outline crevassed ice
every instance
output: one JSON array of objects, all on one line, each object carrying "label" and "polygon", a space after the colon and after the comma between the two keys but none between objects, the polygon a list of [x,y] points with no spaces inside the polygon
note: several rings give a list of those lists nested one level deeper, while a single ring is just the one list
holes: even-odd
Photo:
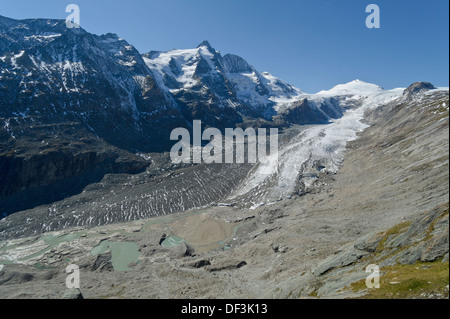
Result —
[{"label": "crevassed ice", "polygon": [[[316,159],[326,164],[326,171],[337,172],[343,160],[347,142],[357,139],[357,133],[369,126],[361,122],[366,110],[389,102],[402,96],[404,89],[397,89],[386,91],[379,89],[374,94],[363,97],[359,107],[346,111],[343,117],[325,125],[318,125],[307,127],[287,143],[280,146],[278,156],[272,155],[268,163],[260,163],[231,196],[230,199],[250,194],[255,207],[262,203],[268,203],[288,197],[295,192],[298,180],[303,171],[305,164],[312,164]],[[306,182],[312,184],[311,180]]]}]

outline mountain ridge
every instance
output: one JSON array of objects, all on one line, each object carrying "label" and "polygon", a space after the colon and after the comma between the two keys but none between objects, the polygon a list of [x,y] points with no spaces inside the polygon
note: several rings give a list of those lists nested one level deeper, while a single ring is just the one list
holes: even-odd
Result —
[{"label": "mountain ridge", "polygon": [[[67,29],[63,20],[43,19],[18,20],[3,18],[1,24],[2,32],[0,36],[0,103],[4,106],[0,111],[3,118],[34,116],[46,117],[50,121],[76,120],[83,123],[87,129],[116,146],[132,151],[167,150],[169,146],[168,130],[175,127],[190,128],[193,119],[202,120],[205,125],[216,127],[222,130],[226,127],[236,127],[248,117],[273,122],[273,117],[279,115],[279,110],[285,109],[301,98],[302,91],[266,72],[260,73],[241,57],[230,54],[223,56],[214,49],[208,41],[204,41],[195,49],[162,52],[152,51],[146,54],[140,54],[135,47],[114,34],[94,35],[81,28]],[[290,125],[278,119],[274,125]],[[123,118],[119,123],[114,118]],[[334,113],[326,119],[336,117]]]}]

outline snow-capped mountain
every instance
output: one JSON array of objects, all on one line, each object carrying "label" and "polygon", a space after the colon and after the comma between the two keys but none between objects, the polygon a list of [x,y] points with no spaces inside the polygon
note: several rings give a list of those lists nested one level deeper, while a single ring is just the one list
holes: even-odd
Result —
[{"label": "snow-capped mountain", "polygon": [[309,104],[305,108],[304,92],[266,72],[260,73],[241,57],[230,54],[223,56],[205,40],[197,48],[164,52],[153,51],[142,55],[129,43],[113,34],[97,36],[80,29],[66,27],[65,21],[40,19],[18,20],[0,17],[0,117],[37,118],[44,123],[71,121],[79,122],[95,135],[118,147],[134,151],[152,151],[167,150],[171,144],[169,137],[171,130],[176,127],[190,128],[193,119],[201,120],[205,125],[219,128],[234,127],[258,118],[263,125],[281,126],[293,123],[302,124],[324,123],[343,114],[339,107],[330,107],[327,99],[324,105]]},{"label": "snow-capped mountain", "polygon": [[91,35],[82,29],[68,29],[64,21],[36,19],[19,21],[1,17],[0,23],[0,116],[5,118],[14,117],[37,117],[44,122],[65,121],[69,120],[81,122],[95,134],[115,145],[128,149],[140,149],[163,137],[150,123],[167,119],[171,122],[177,122],[174,116],[179,118],[178,125],[185,125],[181,115],[177,110],[171,96],[166,94],[156,83],[138,51],[124,40],[110,33],[102,36]]},{"label": "snow-capped mountain", "polygon": [[[238,99],[250,105],[255,108],[262,106],[266,108],[266,112],[265,116],[268,117],[272,115],[280,109],[282,105],[292,102],[297,99],[303,92],[299,89],[267,72],[260,73],[247,63],[245,60],[238,56],[230,54],[224,56],[225,65],[229,77],[235,88]],[[274,109],[270,113],[270,107]]]},{"label": "snow-capped mountain", "polygon": [[196,49],[178,50],[173,50],[166,52],[150,52],[144,55],[144,59],[147,65],[152,71],[160,86],[164,88],[166,92],[171,92],[181,104],[191,103],[194,95],[197,102],[223,109],[231,108],[244,116],[260,117],[270,120],[276,115],[280,104],[295,100],[302,92],[302,91],[266,72],[261,73],[254,69],[249,63],[239,56],[229,54],[222,56],[219,51],[215,50],[208,41],[204,41]]}]

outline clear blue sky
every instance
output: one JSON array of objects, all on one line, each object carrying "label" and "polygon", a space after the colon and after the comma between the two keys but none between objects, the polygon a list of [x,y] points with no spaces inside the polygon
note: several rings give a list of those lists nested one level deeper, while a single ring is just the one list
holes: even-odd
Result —
[{"label": "clear blue sky", "polygon": [[[293,84],[307,92],[313,93],[357,78],[380,85],[387,89],[407,86],[415,81],[428,81],[438,86],[449,86],[449,0],[443,0],[291,0],[85,0],[0,0],[0,15],[12,18],[66,18],[65,7],[71,3],[79,5],[81,10],[81,27],[94,34],[115,33],[135,46],[142,53],[152,50],[167,50],[175,48],[194,48],[203,40],[209,40],[213,47],[225,54],[232,53],[242,56],[259,71],[267,71]],[[367,29],[365,25],[367,14],[364,9],[371,3],[379,4],[381,12],[381,29]]]}]

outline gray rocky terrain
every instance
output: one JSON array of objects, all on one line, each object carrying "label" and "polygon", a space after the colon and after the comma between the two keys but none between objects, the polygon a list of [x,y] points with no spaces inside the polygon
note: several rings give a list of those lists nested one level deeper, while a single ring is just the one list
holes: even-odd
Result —
[{"label": "gray rocky terrain", "polygon": [[[20,223],[34,217],[30,212],[20,212],[0,221],[0,298],[80,298],[79,291],[67,291],[65,270],[68,264],[78,264],[81,274],[81,292],[84,298],[356,298],[364,297],[448,298],[449,120],[449,89],[437,89],[425,83],[415,83],[396,98],[364,110],[365,129],[347,143],[342,157],[329,157],[327,152],[316,154],[291,173],[295,178],[295,184],[277,184],[271,188],[270,179],[264,186],[275,191],[284,185],[293,185],[293,191],[288,195],[250,207],[235,204],[239,199],[255,197],[255,187],[232,194],[232,190],[242,190],[242,183],[251,182],[253,169],[241,165],[241,171],[229,177],[231,170],[225,170],[221,179],[213,178],[203,186],[219,194],[205,200],[216,204],[205,205],[200,192],[198,206],[184,183],[204,183],[204,179],[182,179],[170,185],[171,173],[153,176],[152,182],[142,184],[148,196],[158,196],[158,187],[166,187],[180,198],[192,198],[192,205],[175,208],[177,200],[170,200],[170,205],[162,205],[169,211],[162,216],[143,215],[129,220],[116,219],[106,226],[106,220],[95,220],[72,228],[48,229],[57,231],[41,233],[43,227],[20,227]],[[108,177],[88,187],[98,188],[98,192],[86,192],[52,205],[74,205],[81,213],[58,217],[58,222],[76,216],[86,221],[81,212],[88,209],[102,211],[118,203],[141,203],[147,202],[124,200],[142,193],[137,182],[128,181],[151,177],[151,165],[145,174],[116,176],[114,183],[122,182],[124,201],[108,201]],[[381,288],[377,293],[362,285],[368,275],[365,270],[369,264],[379,265],[381,273]],[[194,175],[208,167],[177,167],[175,171]],[[51,209],[44,205],[33,212],[45,216]],[[124,207],[124,212],[140,214],[140,207]],[[83,208],[83,196],[96,196],[97,205],[90,203],[94,197],[86,198]],[[286,135],[300,136],[293,127]],[[226,183],[227,187],[216,187],[218,183]],[[104,219],[113,215],[100,214]],[[47,221],[55,221],[56,214]],[[147,203],[159,203],[150,199]]]}]

